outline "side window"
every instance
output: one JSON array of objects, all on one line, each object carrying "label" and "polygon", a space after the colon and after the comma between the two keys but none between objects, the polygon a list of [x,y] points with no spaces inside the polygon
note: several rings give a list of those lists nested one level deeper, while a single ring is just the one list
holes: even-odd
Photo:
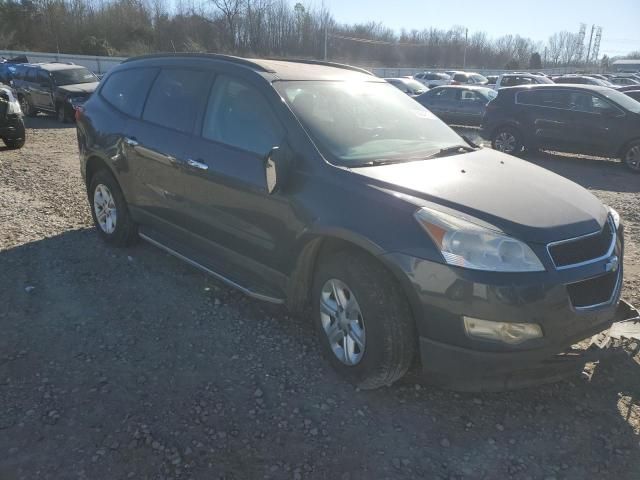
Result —
[{"label": "side window", "polygon": [[532,83],[532,79],[529,77],[515,77],[515,85],[521,85],[530,84]]},{"label": "side window", "polygon": [[36,69],[32,68],[30,69],[28,69],[26,74],[25,76],[25,80],[29,82],[36,82]]},{"label": "side window", "polygon": [[161,71],[154,83],[149,94],[143,114],[143,120],[187,133],[192,132],[197,115],[203,100],[209,91],[211,74],[203,71],[179,69],[167,69]]},{"label": "side window", "polygon": [[435,98],[439,100],[455,100],[457,95],[457,91],[456,89],[448,88],[442,88],[434,94]]},{"label": "side window", "polygon": [[42,70],[38,70],[37,73],[37,83],[41,85],[50,85],[51,80],[47,72],[46,72]]},{"label": "side window", "polygon": [[480,98],[478,96],[475,92],[468,90],[463,90],[461,93],[461,97],[462,101],[474,101]]},{"label": "side window", "polygon": [[589,93],[583,92],[570,92],[570,106],[571,110],[581,112],[596,114],[603,114],[609,112],[615,112],[619,110],[607,101],[599,97]]},{"label": "side window", "polygon": [[513,77],[509,76],[503,76],[501,80],[501,86],[512,86],[514,85],[513,81]]},{"label": "side window", "polygon": [[467,82],[467,76],[464,74],[456,74],[455,76],[454,74],[453,80],[458,82],[465,83]]},{"label": "side window", "polygon": [[128,115],[139,118],[150,86],[158,71],[156,68],[137,68],[115,72],[108,77],[106,82],[100,91],[100,95],[115,108]]},{"label": "side window", "polygon": [[284,132],[266,100],[254,87],[243,82],[222,75],[218,77],[209,99],[203,125],[202,136],[207,139],[226,144],[261,155],[266,155],[272,147],[276,146],[281,142]]},{"label": "side window", "polygon": [[517,92],[516,101],[519,104],[556,108],[569,109],[569,95],[567,91],[563,90],[556,90],[544,89],[546,90],[528,91]]}]

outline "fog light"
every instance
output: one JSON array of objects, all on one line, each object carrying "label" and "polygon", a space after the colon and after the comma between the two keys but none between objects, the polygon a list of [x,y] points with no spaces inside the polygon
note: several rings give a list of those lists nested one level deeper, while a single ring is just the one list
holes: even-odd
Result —
[{"label": "fog light", "polygon": [[540,325],[529,323],[517,323],[497,322],[484,320],[463,316],[465,329],[468,335],[472,337],[488,340],[498,341],[513,345],[521,343],[528,340],[542,337],[543,335]]}]

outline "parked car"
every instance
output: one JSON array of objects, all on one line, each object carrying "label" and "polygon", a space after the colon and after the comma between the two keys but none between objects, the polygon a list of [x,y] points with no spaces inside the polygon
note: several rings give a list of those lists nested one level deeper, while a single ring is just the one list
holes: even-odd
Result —
[{"label": "parked car", "polygon": [[488,83],[487,78],[477,73],[469,72],[454,72],[456,71],[450,73],[452,79],[451,84],[454,85],[470,84],[473,85],[487,85]]},{"label": "parked car", "polygon": [[578,341],[609,327],[614,319],[622,319],[630,309],[618,307],[622,281],[623,229],[618,214],[582,187],[547,170],[493,150],[474,147],[407,95],[362,69],[317,61],[252,60],[209,54],[176,54],[129,58],[106,74],[97,91],[78,113],[77,127],[81,169],[98,235],[111,245],[124,246],[140,237],[252,297],[311,312],[323,352],[339,373],[363,389],[390,385],[406,372],[418,352],[430,377],[460,388],[506,388],[554,377],[584,364],[555,356]]},{"label": "parked car", "polygon": [[427,88],[421,83],[411,78],[385,78],[386,81],[408,95],[414,97],[418,96],[427,91]]},{"label": "parked car", "polygon": [[17,93],[23,113],[28,116],[34,116],[39,112],[54,113],[60,122],[65,123],[74,119],[75,112],[86,100],[96,88],[98,84],[98,78],[85,67],[63,63],[40,63],[19,65],[14,73],[13,86]]},{"label": "parked car", "polygon": [[565,75],[553,78],[553,83],[560,84],[572,84],[579,85],[577,84],[585,85],[606,86],[612,88],[616,88],[616,85],[612,84],[611,82],[584,75],[579,75],[571,74],[569,75]]},{"label": "parked car", "polygon": [[585,76],[595,78],[601,80],[609,81],[609,78],[604,75],[600,74],[591,74],[587,73],[583,75]]},{"label": "parked car", "polygon": [[624,94],[607,87],[582,85],[538,85],[526,87],[515,87],[499,90],[498,95],[487,107],[482,126],[484,135],[491,140],[493,148],[508,153],[517,153],[523,148],[539,148],[620,158],[634,172],[640,172],[640,104]]},{"label": "parked car", "polygon": [[628,77],[617,76],[610,79],[610,82],[616,85],[624,86],[635,85],[640,85],[640,80],[630,76]]},{"label": "parked car", "polygon": [[626,91],[623,93],[637,101],[640,101],[640,85],[639,85],[637,90],[632,90]]},{"label": "parked car", "polygon": [[414,75],[414,79],[418,81],[424,85],[429,88],[433,88],[437,86],[448,85],[451,83],[451,78],[448,74],[444,73],[436,72],[422,72]]},{"label": "parked car", "polygon": [[492,89],[487,87],[473,86],[451,86],[436,87],[417,97],[416,100],[445,122],[450,124],[465,125],[480,125],[487,103],[493,99],[498,94]]},{"label": "parked car", "polygon": [[25,143],[26,135],[25,127],[20,106],[10,87],[0,85],[0,137],[7,148],[12,149],[18,149],[23,147]]},{"label": "parked car", "polygon": [[619,86],[615,89],[620,92],[624,92],[629,91],[636,90],[640,89],[640,85],[632,84],[634,85],[620,86]]},{"label": "parked car", "polygon": [[528,73],[514,73],[512,74],[503,74],[499,76],[494,87],[496,90],[503,87],[523,85],[536,84],[549,84],[554,82],[545,76],[536,75]]}]

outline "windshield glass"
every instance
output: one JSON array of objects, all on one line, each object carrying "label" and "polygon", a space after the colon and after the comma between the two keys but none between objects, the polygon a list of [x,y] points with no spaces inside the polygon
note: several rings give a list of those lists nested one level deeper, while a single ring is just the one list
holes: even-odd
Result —
[{"label": "windshield glass", "polygon": [[547,77],[539,76],[536,79],[537,82],[543,84],[553,84],[554,82],[548,78]]},{"label": "windshield glass", "polygon": [[487,78],[479,74],[471,74],[470,77],[472,78],[475,83],[486,83],[488,82]]},{"label": "windshield glass", "polygon": [[444,148],[465,144],[464,140],[446,125],[413,99],[386,82],[342,81],[280,81],[273,84],[322,151],[331,155],[341,164],[353,166],[375,160],[396,161],[416,160],[433,154]]},{"label": "windshield glass", "polygon": [[403,82],[414,94],[422,93],[422,92],[426,91],[426,89],[424,85],[417,81],[412,79],[404,79]]},{"label": "windshield glass", "polygon": [[99,81],[96,76],[86,68],[78,68],[76,69],[71,69],[59,70],[51,72],[54,80],[55,84],[59,86],[95,82]]},{"label": "windshield glass", "polygon": [[615,90],[611,89],[606,91],[600,91],[604,96],[625,109],[632,112],[640,113],[640,102],[637,101],[623,93],[619,92]]}]

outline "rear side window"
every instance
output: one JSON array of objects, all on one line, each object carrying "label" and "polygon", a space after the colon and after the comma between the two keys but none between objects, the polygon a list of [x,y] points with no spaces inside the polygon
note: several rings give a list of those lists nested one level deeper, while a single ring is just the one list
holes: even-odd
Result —
[{"label": "rear side window", "polygon": [[145,99],[150,86],[158,71],[156,68],[137,68],[115,72],[109,76],[100,91],[100,95],[115,108],[124,113],[133,117],[139,118],[141,114]]},{"label": "rear side window", "polygon": [[456,74],[455,76],[454,74],[453,80],[457,81],[458,82],[465,82],[468,80],[466,75],[464,74]]},{"label": "rear side window", "polygon": [[524,91],[516,93],[516,103],[520,104],[538,106],[554,108],[569,109],[570,104],[569,97],[569,91],[565,90],[546,89],[542,90]]},{"label": "rear side window", "polygon": [[209,90],[211,74],[203,71],[178,69],[167,69],[160,72],[151,89],[143,114],[143,120],[183,132],[192,132],[196,118],[201,109],[201,105]]},{"label": "rear side window", "polygon": [[284,132],[266,100],[254,87],[226,76],[218,76],[208,103],[203,125],[202,136],[207,139],[226,144],[261,155],[265,155],[275,146],[281,142]]},{"label": "rear side window", "polygon": [[50,78],[48,73],[42,70],[41,70],[37,72],[37,82],[41,85],[48,85],[50,82]]}]

